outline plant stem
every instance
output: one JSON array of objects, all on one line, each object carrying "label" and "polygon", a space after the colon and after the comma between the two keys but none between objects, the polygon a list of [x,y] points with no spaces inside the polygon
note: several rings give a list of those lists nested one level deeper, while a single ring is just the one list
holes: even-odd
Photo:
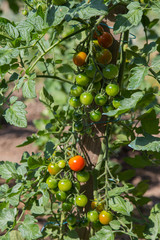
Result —
[{"label": "plant stem", "polygon": [[126,52],[124,48],[124,45],[128,43],[129,31],[127,31],[123,33],[122,38],[121,51],[120,66],[119,70],[118,81],[120,89],[120,93],[122,89],[122,84],[124,73],[125,66],[126,62]]},{"label": "plant stem", "polygon": [[44,56],[55,47],[62,42],[72,37],[73,36],[74,36],[79,33],[86,30],[87,28],[88,27],[83,27],[85,28],[82,28],[79,30],[71,34],[70,34],[67,36],[59,40],[52,45],[43,53],[42,53],[32,65],[29,69],[28,67],[29,72],[31,72],[35,66],[43,56]]},{"label": "plant stem", "polygon": [[73,84],[71,81],[61,78],[57,76],[51,75],[38,75],[35,77],[40,78],[50,78],[59,80],[63,82],[70,83],[68,84]]}]

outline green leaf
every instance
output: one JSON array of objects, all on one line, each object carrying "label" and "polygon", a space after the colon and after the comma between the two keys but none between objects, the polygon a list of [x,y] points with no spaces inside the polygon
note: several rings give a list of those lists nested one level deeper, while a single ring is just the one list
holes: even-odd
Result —
[{"label": "green leaf", "polygon": [[140,151],[147,151],[160,152],[160,138],[152,136],[148,134],[143,137],[138,137],[129,144],[128,146],[135,150]]},{"label": "green leaf", "polygon": [[152,42],[148,44],[145,44],[143,50],[142,48],[142,52],[146,54],[147,55],[151,53],[156,51],[157,47],[157,46],[156,42]]},{"label": "green leaf", "polygon": [[40,156],[36,155],[33,155],[29,157],[27,163],[28,161],[28,165],[30,169],[35,169],[43,165],[43,163],[44,163],[42,158]]},{"label": "green leaf", "polygon": [[80,240],[80,238],[78,236],[77,232],[74,230],[70,231],[67,233],[67,236],[64,236],[64,240],[74,240],[72,239],[76,240]]},{"label": "green leaf", "polygon": [[143,168],[147,166],[151,166],[152,164],[147,158],[140,155],[136,155],[134,158],[128,157],[124,158],[124,161],[128,164],[135,168]]},{"label": "green leaf", "polygon": [[49,26],[54,26],[54,27],[58,25],[62,22],[69,10],[70,9],[65,6],[61,6],[57,7],[53,6],[48,10],[46,18],[46,22],[48,25]]},{"label": "green leaf", "polygon": [[28,215],[26,215],[24,220],[22,224],[20,225],[18,229],[21,233],[22,235],[26,240],[37,239],[41,237],[42,237],[42,235],[39,228],[37,224],[34,224],[38,221],[32,216]]},{"label": "green leaf", "polygon": [[13,104],[17,101],[18,97],[16,96],[12,96],[9,100],[11,105],[12,104]]},{"label": "green leaf", "polygon": [[137,26],[141,21],[143,13],[142,9],[139,3],[137,2],[132,2],[127,6],[128,10],[129,10],[127,14],[120,14],[116,17],[116,21],[114,27],[114,33],[117,34],[124,32],[130,29],[134,26]]},{"label": "green leaf", "polygon": [[157,13],[157,17],[160,17],[160,2],[158,1],[154,1],[153,5],[151,5],[152,11],[156,13]]},{"label": "green leaf", "polygon": [[122,225],[118,222],[120,221],[115,220],[111,220],[113,221],[109,222],[109,224],[111,227],[111,228],[115,230],[119,230],[121,226]]},{"label": "green leaf", "polygon": [[151,63],[151,68],[153,68],[153,70],[157,71],[155,72],[159,71],[160,67],[160,55],[156,55],[158,56],[154,57]]},{"label": "green leaf", "polygon": [[139,67],[132,68],[131,73],[132,77],[129,78],[129,81],[128,90],[134,90],[139,88],[144,80],[145,77],[148,73],[148,68],[143,66],[139,66]]},{"label": "green leaf", "polygon": [[30,136],[26,138],[28,139],[21,144],[16,146],[17,147],[23,147],[28,145],[36,141],[39,137],[37,135],[33,134]]},{"label": "green leaf", "polygon": [[107,113],[103,113],[103,115],[112,116],[114,116],[118,114],[119,115],[123,113],[128,112],[130,109],[135,108],[139,100],[140,101],[142,99],[143,95],[143,93],[139,91],[140,92],[133,93],[130,98],[126,98],[120,101],[120,107],[118,109],[110,111]]},{"label": "green leaf", "polygon": [[6,110],[4,114],[5,120],[12,125],[19,127],[23,127],[23,128],[27,127],[26,111],[24,110],[26,107],[26,106],[23,102],[19,101],[16,101],[13,105],[9,106],[11,107],[7,109]]},{"label": "green leaf", "polygon": [[0,210],[0,228],[2,232],[8,227],[10,226],[10,227],[12,226],[15,219],[15,217],[17,213],[17,209],[15,208],[12,208],[8,209],[4,209]]},{"label": "green leaf", "polygon": [[148,28],[150,29],[156,25],[159,21],[159,19],[154,19],[149,23]]},{"label": "green leaf", "polygon": [[148,111],[143,114],[139,117],[138,116],[138,120],[141,120],[141,123],[143,128],[146,133],[151,134],[158,134],[159,132],[159,119],[157,117],[156,113],[154,109],[149,109]]},{"label": "green leaf", "polygon": [[72,11],[71,9],[69,13],[66,17],[67,22],[68,21],[75,17],[76,18],[80,18],[84,20],[90,19],[91,17],[100,16],[106,14],[107,14],[108,9],[106,5],[104,4],[103,0],[93,0],[88,3],[89,2],[84,2],[84,1],[75,8],[74,7]]},{"label": "green leaf", "polygon": [[8,161],[5,162],[1,161],[0,164],[0,173],[1,177],[5,179],[9,179],[13,177],[16,173],[16,164]]},{"label": "green leaf", "polygon": [[102,229],[94,234],[96,235],[92,237],[91,236],[90,240],[113,240],[115,239],[114,234],[112,230],[109,226],[104,226],[106,227],[102,227]]},{"label": "green leaf", "polygon": [[17,49],[10,48],[4,47],[6,48],[0,48],[0,66],[7,64],[9,64],[12,60],[13,58],[17,58],[17,57],[19,54],[19,50]]},{"label": "green leaf", "polygon": [[119,197],[113,197],[109,199],[109,205],[112,210],[118,213],[120,213],[126,216],[130,216],[130,214],[133,210],[133,206],[128,200],[124,200],[122,197],[118,196]]},{"label": "green leaf", "polygon": [[147,183],[149,181],[145,180],[143,181],[142,181],[139,183],[138,184],[132,191],[132,192],[134,195],[135,196],[139,197],[143,195],[144,195],[144,193],[148,190],[149,186]]},{"label": "green leaf", "polygon": [[120,187],[116,187],[111,190],[108,191],[108,193],[109,197],[118,196],[124,193],[125,191],[127,193],[129,191],[133,188],[135,187],[131,186],[133,187],[130,187],[126,185],[127,186]]},{"label": "green leaf", "polygon": [[36,97],[35,84],[35,80],[29,79],[27,79],[29,80],[25,82],[23,86],[22,91],[24,97],[27,98],[31,99]]},{"label": "green leaf", "polygon": [[149,217],[149,223],[148,223],[144,232],[145,239],[156,240],[157,240],[160,233],[160,204],[156,204],[152,209]]},{"label": "green leaf", "polygon": [[5,28],[7,33],[8,33],[8,35],[14,39],[18,38],[19,37],[19,33],[17,29],[16,30],[16,26],[15,28],[12,24],[8,23]]},{"label": "green leaf", "polygon": [[128,169],[130,170],[121,171],[118,175],[118,176],[121,182],[122,181],[127,181],[134,177],[135,175],[135,170],[133,169]]},{"label": "green leaf", "polygon": [[15,71],[10,77],[9,80],[11,82],[17,80],[19,76]]},{"label": "green leaf", "polygon": [[10,240],[24,240],[24,239],[19,231],[15,230],[12,230],[9,234]]},{"label": "green leaf", "polygon": [[37,206],[35,202],[33,202],[33,204],[31,208],[31,212],[32,214],[41,215],[45,213],[45,210],[43,206]]},{"label": "green leaf", "polygon": [[52,155],[55,150],[55,146],[53,142],[49,141],[48,141],[45,146],[44,154],[46,159],[49,159]]},{"label": "green leaf", "polygon": [[52,108],[53,104],[54,104],[54,100],[52,96],[50,95],[46,89],[46,88],[43,87],[42,91],[41,89],[39,100],[47,106],[47,107]]}]

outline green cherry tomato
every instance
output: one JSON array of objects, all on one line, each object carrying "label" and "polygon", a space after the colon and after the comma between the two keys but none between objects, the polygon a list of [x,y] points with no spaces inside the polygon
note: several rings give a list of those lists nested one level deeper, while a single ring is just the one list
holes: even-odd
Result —
[{"label": "green cherry tomato", "polygon": [[79,122],[75,122],[74,125],[74,127],[75,131],[80,132],[83,130],[83,124],[80,120]]},{"label": "green cherry tomato", "polygon": [[81,171],[77,172],[76,176],[78,181],[81,182],[87,182],[89,180],[90,176],[89,172],[85,171]]},{"label": "green cherry tomato", "polygon": [[46,183],[47,183],[49,188],[52,189],[53,189],[57,188],[58,184],[58,181],[51,176],[49,176],[46,181]]},{"label": "green cherry tomato", "polygon": [[97,231],[101,229],[102,227],[102,225],[99,221],[98,219],[96,222],[93,222],[92,227]]},{"label": "green cherry tomato", "polygon": [[116,78],[118,75],[118,67],[117,66],[113,64],[110,64],[106,66],[103,70],[103,74],[105,78],[110,79]]},{"label": "green cherry tomato", "polygon": [[57,191],[56,194],[56,198],[59,202],[60,201],[64,202],[66,200],[67,196],[67,194],[63,191]]},{"label": "green cherry tomato", "polygon": [[74,184],[75,188],[79,191],[80,191],[80,184],[77,180]]},{"label": "green cherry tomato", "polygon": [[76,205],[80,207],[85,207],[86,203],[87,205],[88,199],[84,194],[82,194],[77,196],[75,202],[76,200]]},{"label": "green cherry tomato", "polygon": [[73,85],[71,88],[70,92],[72,96],[77,97],[79,97],[83,92],[83,88],[81,86],[77,85]]},{"label": "green cherry tomato", "polygon": [[57,6],[62,5],[67,2],[65,1],[67,0],[52,0],[52,3],[55,5],[59,5]]},{"label": "green cherry tomato", "polygon": [[98,82],[101,81],[102,77],[100,73],[98,72],[97,72],[95,77],[94,78],[94,82]]},{"label": "green cherry tomato", "polygon": [[112,106],[110,105],[104,105],[103,107],[102,105],[103,112],[106,113],[110,111],[114,110]]},{"label": "green cherry tomato", "polygon": [[72,116],[73,116],[73,120],[76,121],[77,121],[81,120],[82,114],[78,113],[79,112],[74,112]]},{"label": "green cherry tomato", "polygon": [[114,97],[115,96],[119,93],[119,86],[116,84],[108,84],[106,87],[106,93],[110,96]]},{"label": "green cherry tomato", "polygon": [[71,97],[69,101],[70,106],[71,106],[75,108],[77,108],[81,106],[81,103],[79,98],[75,97]]},{"label": "green cherry tomato", "polygon": [[96,210],[92,210],[94,211],[89,211],[87,214],[87,218],[90,220],[88,221],[95,222],[99,219],[98,218],[99,214],[98,213]]},{"label": "green cherry tomato", "polygon": [[93,84],[93,88],[92,91],[96,93],[100,91],[99,90],[101,89],[101,83],[100,82],[96,82]]},{"label": "green cherry tomato", "polygon": [[102,94],[97,94],[95,97],[95,101],[96,105],[101,106],[105,105],[105,104],[107,101],[107,96]]},{"label": "green cherry tomato", "polygon": [[92,103],[93,99],[93,97],[91,93],[89,92],[83,92],[80,96],[80,102],[84,105],[90,105]]},{"label": "green cherry tomato", "polygon": [[68,179],[64,179],[66,178],[62,179],[58,182],[58,186],[59,190],[64,191],[64,192],[69,191],[72,187],[72,182]]},{"label": "green cherry tomato", "polygon": [[28,12],[25,8],[23,11],[22,9],[22,13],[24,16],[28,15]]},{"label": "green cherry tomato", "polygon": [[61,169],[65,168],[66,164],[65,160],[60,160],[58,161],[58,165]]},{"label": "green cherry tomato", "polygon": [[75,216],[72,214],[70,214],[67,218],[66,220],[69,225],[73,225],[76,224],[76,216]]},{"label": "green cherry tomato", "polygon": [[101,112],[98,110],[94,110],[90,112],[90,118],[93,122],[97,122],[100,121],[100,120],[102,116]]},{"label": "green cherry tomato", "polygon": [[61,170],[57,163],[50,163],[48,166],[48,171],[51,175],[55,175]]},{"label": "green cherry tomato", "polygon": [[113,99],[112,104],[114,107],[114,108],[118,109],[116,108],[120,108],[118,107],[122,104],[120,104],[120,99]]},{"label": "green cherry tomato", "polygon": [[90,78],[83,73],[79,74],[76,76],[76,83],[81,86],[85,86],[83,87],[87,86],[90,81]]},{"label": "green cherry tomato", "polygon": [[66,212],[70,212],[72,208],[72,203],[66,202],[65,201],[62,205],[62,210]]}]

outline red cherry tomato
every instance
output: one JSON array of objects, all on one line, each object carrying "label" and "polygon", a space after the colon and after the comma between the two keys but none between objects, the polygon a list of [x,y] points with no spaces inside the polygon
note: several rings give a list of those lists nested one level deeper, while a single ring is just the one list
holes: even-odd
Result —
[{"label": "red cherry tomato", "polygon": [[103,34],[104,30],[102,26],[100,25],[99,24],[96,28],[94,33],[93,34],[93,39],[97,39],[99,36]]},{"label": "red cherry tomato", "polygon": [[82,66],[85,65],[86,61],[85,63],[87,56],[88,55],[84,52],[78,52],[80,53],[76,53],[73,58],[73,60],[74,64],[78,66]]},{"label": "red cherry tomato", "polygon": [[110,47],[113,43],[113,38],[111,34],[107,32],[103,32],[103,34],[99,36],[98,37],[98,42],[100,45],[101,46],[104,48],[106,48]]},{"label": "red cherry tomato", "polygon": [[71,158],[70,158],[68,163],[70,168],[74,171],[80,171],[84,168],[86,163],[85,164],[85,159],[82,157],[78,155],[76,156],[75,156]]}]

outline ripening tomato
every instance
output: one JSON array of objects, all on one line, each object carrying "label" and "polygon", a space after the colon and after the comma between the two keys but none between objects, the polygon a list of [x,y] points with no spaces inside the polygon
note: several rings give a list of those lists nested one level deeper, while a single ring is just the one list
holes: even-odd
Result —
[{"label": "ripening tomato", "polygon": [[91,211],[90,210],[87,214],[87,218],[88,218],[90,222],[96,222],[98,219],[98,212],[95,210]]},{"label": "ripening tomato", "polygon": [[100,93],[95,96],[95,101],[96,105],[101,106],[105,105],[105,104],[107,101],[107,96],[103,94]]},{"label": "ripening tomato", "polygon": [[116,84],[108,84],[106,87],[106,92],[108,95],[113,97],[117,95],[119,91],[119,86]]},{"label": "ripening tomato", "polygon": [[66,164],[65,160],[60,160],[58,161],[58,165],[61,169],[65,168]]},{"label": "ripening tomato", "polygon": [[57,188],[58,184],[58,181],[54,178],[51,176],[49,176],[46,181],[46,183],[47,183],[49,188],[52,189],[53,189]]},{"label": "ripening tomato", "polygon": [[85,164],[85,159],[82,157],[78,155],[76,156],[75,156],[71,158],[70,158],[68,163],[70,168],[74,171],[80,171],[84,168],[86,163]]},{"label": "ripening tomato", "polygon": [[106,225],[111,221],[112,221],[113,217],[111,213],[104,210],[100,212],[99,216],[99,220],[101,224]]},{"label": "ripening tomato", "polygon": [[90,119],[94,122],[96,122],[100,121],[100,120],[102,116],[101,112],[98,110],[92,110],[90,113]]},{"label": "ripening tomato", "polygon": [[83,88],[81,86],[77,85],[73,85],[71,88],[70,92],[72,96],[77,97],[78,97],[82,94],[83,90]]},{"label": "ripening tomato", "polygon": [[58,182],[58,186],[59,190],[64,191],[64,192],[69,191],[72,187],[72,182],[68,179],[64,178],[62,179]]},{"label": "ripening tomato", "polygon": [[112,64],[108,64],[103,70],[103,74],[105,78],[110,79],[116,78],[118,75],[118,67],[116,65]]},{"label": "ripening tomato", "polygon": [[96,57],[96,61],[101,64],[105,65],[110,63],[112,59],[112,53],[107,49],[103,49],[100,51],[96,52],[96,56],[94,57]]},{"label": "ripening tomato", "polygon": [[104,30],[102,26],[100,25],[99,24],[96,28],[94,33],[93,34],[93,38],[96,39],[105,32],[104,31]]},{"label": "ripening tomato", "polygon": [[57,163],[50,163],[48,166],[48,171],[51,175],[55,175],[61,170]]},{"label": "ripening tomato", "polygon": [[77,97],[71,97],[69,101],[70,106],[75,107],[73,108],[77,108],[81,106],[81,103],[79,98]]},{"label": "ripening tomato", "polygon": [[56,198],[59,202],[60,201],[64,202],[66,200],[67,196],[66,192],[62,191],[57,191],[56,194]]},{"label": "ripening tomato", "polygon": [[76,200],[76,205],[80,207],[85,207],[86,203],[87,205],[88,199],[86,196],[87,195],[82,194],[77,196],[76,197],[76,198],[75,202]]},{"label": "ripening tomato", "polygon": [[87,74],[81,73],[77,75],[76,78],[76,83],[79,85],[84,87],[87,86],[90,81],[90,78],[86,75]]},{"label": "ripening tomato", "polygon": [[81,182],[87,182],[89,180],[90,176],[89,172],[87,171],[79,171],[81,172],[77,172],[76,176],[78,181]]},{"label": "ripening tomato", "polygon": [[93,209],[97,208],[95,209],[100,212],[104,209],[104,203],[102,202],[97,202],[97,200],[95,200],[91,202],[91,208]]},{"label": "ripening tomato", "polygon": [[80,96],[80,102],[84,105],[90,105],[92,103],[93,99],[93,97],[91,93],[89,92],[83,92]]},{"label": "ripening tomato", "polygon": [[88,55],[84,52],[78,52],[80,53],[76,53],[73,58],[73,60],[74,64],[78,66],[82,66],[85,65],[86,61],[85,63],[87,56]]},{"label": "ripening tomato", "polygon": [[113,38],[111,34],[107,32],[103,32],[102,35],[98,36],[98,42],[100,45],[101,46],[104,48],[106,48],[110,47],[113,43]]}]

